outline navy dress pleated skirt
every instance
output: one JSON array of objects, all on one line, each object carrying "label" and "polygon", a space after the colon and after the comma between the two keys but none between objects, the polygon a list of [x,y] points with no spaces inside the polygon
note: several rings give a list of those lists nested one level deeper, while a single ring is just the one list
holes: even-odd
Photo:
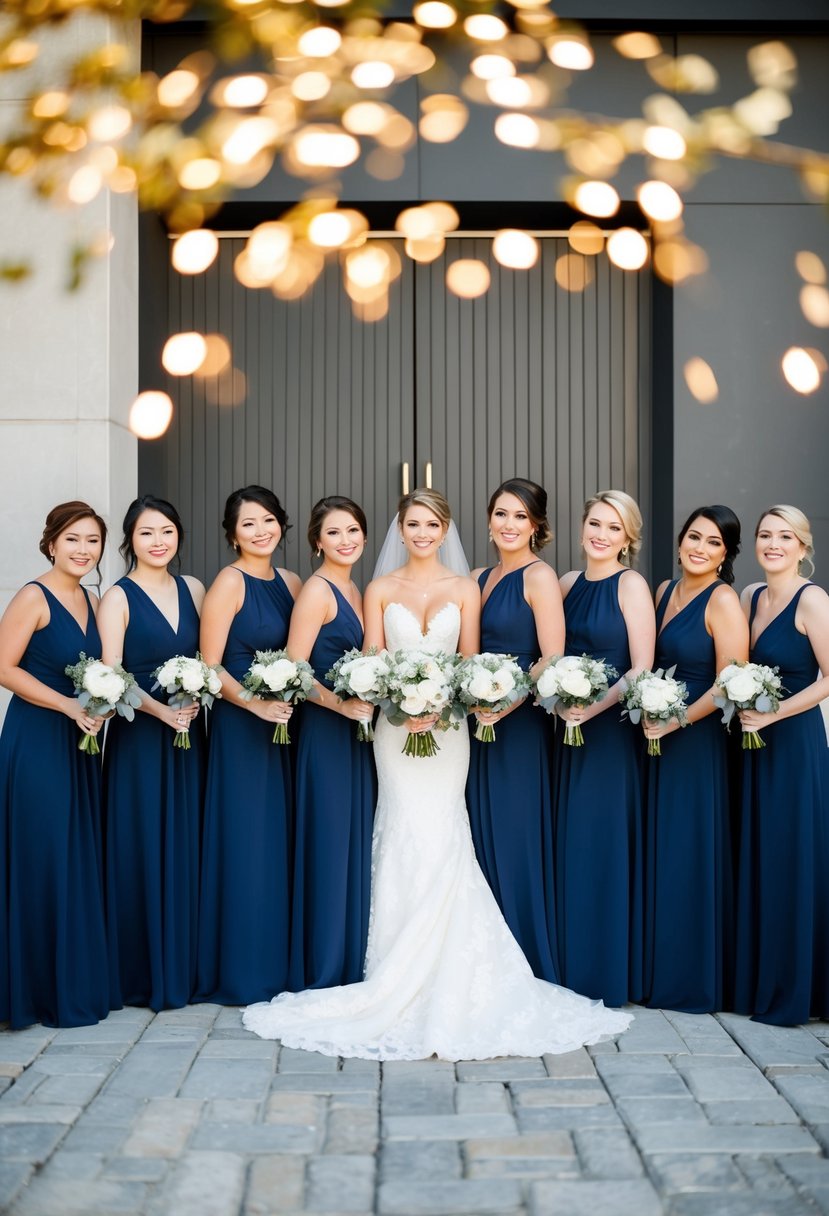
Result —
[{"label": "navy dress pleated skirt", "polygon": [[[467,788],[467,803],[477,859],[511,931],[537,977],[559,984],[555,914],[553,792],[554,722],[530,697],[496,725],[496,741],[484,744],[474,738],[475,720],[470,722],[470,764]],[[513,655],[525,671],[541,656],[533,612],[524,597],[524,567],[504,575],[484,603],[481,619],[481,651]],[[478,580],[482,591],[491,572],[485,569]]]},{"label": "navy dress pleated skirt", "polygon": [[[116,717],[108,724],[104,763],[104,789],[106,836],[106,892],[112,1008],[135,1004],[157,1010],[187,1005],[195,989],[200,841],[206,755],[204,717],[201,713],[190,727],[190,750],[175,748],[172,728],[146,713],[137,712],[132,723]],[[199,618],[185,580],[177,577],[179,618],[175,629],[137,582],[127,577],[117,583],[129,600],[129,621],[125,636],[123,664],[145,692],[166,703],[166,691],[151,692],[155,670],[174,655],[195,656],[199,643]]]},{"label": "navy dress pleated skirt", "polygon": [[[712,1012],[729,1006],[733,955],[733,888],[726,733],[717,712],[661,739],[661,756],[647,759],[645,939],[645,995],[650,1006],[696,1013]],[[721,583],[717,581],[701,592],[662,628],[662,622],[675,582],[668,586],[656,610],[657,636],[655,667],[665,669],[676,666],[675,677],[687,684],[689,705],[711,688],[717,673],[715,645],[705,626],[705,611],[711,595]]]},{"label": "navy dress pleated skirt", "polygon": [[[642,961],[643,949],[642,895],[643,891],[643,805],[641,732],[621,717],[621,708],[614,705],[583,725],[584,747],[559,746],[557,751],[556,864],[557,924],[562,985],[614,1007],[641,999],[643,991]],[[591,581],[581,573],[565,598],[566,653],[607,660],[621,675],[631,667],[627,628],[618,600],[619,581],[627,571],[620,571],[604,579]]]},{"label": "navy dress pleated skirt", "polygon": [[[244,708],[223,699],[215,702],[210,721],[199,922],[197,1000],[229,1005],[242,1005],[269,999],[287,986],[290,927],[290,861],[292,853],[292,800],[291,751],[296,741],[292,720],[292,745],[272,743],[274,725],[258,718]],[[258,650],[284,648],[294,599],[276,570],[271,581],[244,574],[245,602],[231,624],[222,664],[231,675],[241,680]]]},{"label": "navy dress pleated skirt", "polygon": [[[369,919],[372,826],[377,794],[372,745],[357,741],[357,723],[309,700],[303,708],[303,720],[296,751],[295,803],[296,807],[291,946],[288,988],[295,991],[354,983],[362,979]],[[347,650],[363,647],[363,629],[349,601],[329,582],[337,602],[337,616],[321,628],[309,658],[317,679],[330,689],[324,675]]]},{"label": "navy dress pleated skirt", "polygon": [[[108,1014],[109,997],[102,877],[100,758],[79,751],[81,734],[76,724],[60,712],[36,706],[15,695],[9,705],[0,739],[0,1016],[15,1030],[37,1022],[50,1026],[72,1027],[93,1024]],[[50,624],[33,634],[19,667],[62,695],[73,696],[73,685],[63,669],[77,662],[81,650],[89,657],[100,657],[101,645],[89,596],[86,631],[43,584],[35,583],[44,594],[50,610]]]},{"label": "navy dress pleated skirt", "polygon": [[[817,707],[771,725],[760,732],[766,748],[743,751],[743,789],[738,874],[736,985],[735,1008],[761,1022],[782,1026],[802,1024],[811,1017],[829,1018],[829,752],[821,709]],[[781,680],[790,697],[815,681],[819,668],[808,638],[795,627],[797,605],[808,584],[804,585],[755,640],[750,657],[753,662],[779,667]],[[750,612],[752,622],[761,590],[754,593]]]}]

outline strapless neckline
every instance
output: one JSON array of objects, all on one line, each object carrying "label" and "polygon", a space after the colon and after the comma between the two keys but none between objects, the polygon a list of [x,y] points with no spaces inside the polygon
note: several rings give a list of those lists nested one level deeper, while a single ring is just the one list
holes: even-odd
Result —
[{"label": "strapless neckline", "polygon": [[449,601],[443,605],[437,610],[427,622],[425,631],[420,628],[420,624],[418,618],[409,607],[397,601],[387,604],[384,614],[393,608],[398,608],[403,610],[411,619],[420,632],[422,638],[426,638],[430,635],[432,628],[435,623],[447,609],[454,608],[460,615],[460,606],[454,601]]}]

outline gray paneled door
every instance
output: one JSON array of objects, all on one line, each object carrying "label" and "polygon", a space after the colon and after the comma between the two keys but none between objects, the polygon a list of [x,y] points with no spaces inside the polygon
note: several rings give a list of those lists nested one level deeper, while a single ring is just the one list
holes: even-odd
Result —
[{"label": "gray paneled door", "polygon": [[[240,286],[233,277],[233,260],[245,244],[242,236],[222,239],[219,258],[207,274],[192,279],[171,273],[167,287],[169,331],[223,332],[232,345],[235,364],[247,377],[247,397],[239,406],[216,404],[217,383],[210,379],[169,379],[176,407],[174,422],[162,440],[140,445],[139,482],[143,491],[162,493],[177,504],[190,531],[185,567],[209,580],[228,557],[220,531],[221,507],[232,487],[257,482],[275,488],[295,525],[287,542],[286,564],[305,577],[311,571],[304,532],[311,505],[325,493],[349,494],[365,507],[371,533],[364,582],[401,490],[403,464],[408,463],[411,486],[423,483],[430,463],[432,485],[444,491],[452,504],[472,563],[488,561],[485,508],[490,490],[508,475],[528,476],[547,486],[556,544],[549,557],[561,572],[578,563],[578,533],[582,500],[597,489],[615,485],[639,497],[647,514],[650,481],[649,276],[618,271],[603,257],[589,259],[591,280],[582,292],[568,292],[556,282],[555,262],[569,251],[566,238],[543,237],[541,261],[530,271],[512,272],[494,262],[487,237],[464,236],[448,240],[445,254],[430,265],[413,265],[404,255],[402,276],[393,284],[388,317],[372,325],[355,321],[334,264],[305,298],[291,303]],[[459,300],[444,287],[447,262],[472,255],[488,263],[493,276],[489,294],[477,300]]]}]

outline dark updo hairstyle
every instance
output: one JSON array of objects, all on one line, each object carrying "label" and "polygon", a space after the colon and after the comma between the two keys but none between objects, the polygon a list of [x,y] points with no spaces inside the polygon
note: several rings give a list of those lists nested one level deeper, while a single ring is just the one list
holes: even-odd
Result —
[{"label": "dark updo hairstyle", "polygon": [[[90,518],[94,520],[100,531],[101,537],[101,553],[99,557],[103,555],[107,537],[107,527],[102,517],[88,504],[80,500],[74,500],[56,506],[50,510],[47,516],[39,546],[39,550],[53,566],[54,558],[49,549],[60,535],[82,519]],[[95,564],[98,572],[98,587],[101,583],[99,562]]]},{"label": "dark updo hairstyle", "polygon": [[226,502],[222,524],[228,545],[235,548],[236,530],[242,506],[246,502],[253,502],[262,507],[276,518],[281,530],[280,543],[283,543],[290,526],[287,514],[273,490],[257,485],[251,485],[231,492]]},{"label": "dark updo hairstyle", "polygon": [[530,480],[516,477],[507,479],[493,492],[487,507],[487,516],[491,518],[498,497],[504,494],[510,494],[518,498],[525,508],[535,530],[531,543],[533,548],[540,549],[554,539],[547,517],[547,492],[540,485]]},{"label": "dark updo hairstyle", "polygon": [[316,554],[325,518],[334,511],[341,510],[351,515],[362,530],[364,540],[367,536],[367,523],[365,514],[362,508],[350,498],[342,496],[335,495],[322,498],[313,506],[308,524],[307,537],[312,554]]},{"label": "dark updo hairstyle", "polygon": [[719,576],[722,581],[730,585],[734,583],[733,561],[740,552],[741,534],[741,527],[739,519],[731,509],[723,505],[713,505],[698,508],[691,512],[678,534],[678,545],[682,542],[685,535],[697,517],[702,517],[715,524],[719,531],[725,546],[726,554],[719,570]]},{"label": "dark updo hairstyle", "polygon": [[127,574],[137,566],[137,559],[133,544],[133,536],[139,518],[144,511],[156,511],[163,515],[175,528],[177,533],[177,551],[175,557],[180,566],[180,552],[184,539],[184,531],[182,522],[178,513],[174,506],[166,500],[152,495],[141,495],[129,505],[123,521],[123,540],[118,549],[125,563]]}]

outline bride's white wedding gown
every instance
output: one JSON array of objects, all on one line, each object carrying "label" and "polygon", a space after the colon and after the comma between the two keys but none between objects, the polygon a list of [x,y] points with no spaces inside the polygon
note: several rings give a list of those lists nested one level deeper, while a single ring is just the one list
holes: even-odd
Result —
[{"label": "bride's white wedding gown", "polygon": [[[632,1017],[536,978],[506,924],[476,860],[464,803],[470,744],[466,728],[437,735],[440,751],[429,759],[402,755],[405,733],[382,717],[376,728],[375,750],[379,791],[373,838],[371,908],[364,982],[345,986],[277,996],[273,1001],[249,1006],[242,1017],[245,1026],[264,1038],[278,1038],[287,1046],[334,1055],[375,1059],[421,1059],[433,1055],[450,1060],[566,1052],[624,1031]],[[430,619],[425,636],[408,607],[390,603],[383,616],[388,650],[413,648],[454,653],[460,633],[460,609],[448,602]]]}]

